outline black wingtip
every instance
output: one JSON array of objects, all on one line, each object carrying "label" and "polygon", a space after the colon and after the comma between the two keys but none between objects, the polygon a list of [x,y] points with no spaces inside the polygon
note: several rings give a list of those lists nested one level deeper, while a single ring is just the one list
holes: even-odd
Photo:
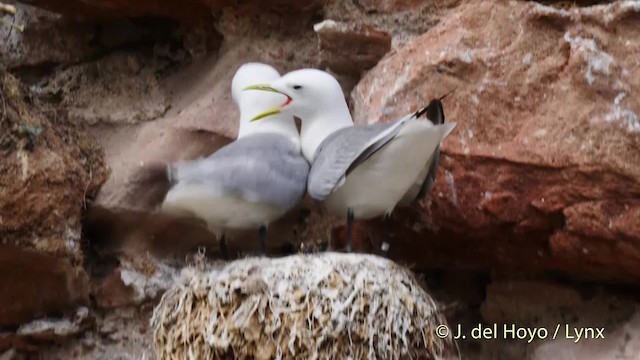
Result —
[{"label": "black wingtip", "polygon": [[419,110],[413,114],[413,117],[418,118],[419,118],[424,115],[427,111],[429,106],[431,106],[431,103],[434,101],[432,100],[428,106],[423,108],[420,110]]},{"label": "black wingtip", "polygon": [[444,100],[445,98],[454,92],[457,88],[458,87],[454,87],[454,88],[444,95],[439,98],[440,101]]},{"label": "black wingtip", "polygon": [[439,98],[433,99],[429,102],[428,106],[416,112],[414,115],[415,118],[418,118],[424,115],[432,122],[437,125],[445,123],[445,117],[443,107],[442,100],[452,93],[455,89]]},{"label": "black wingtip", "polygon": [[441,99],[433,99],[427,107],[426,110],[426,117],[436,125],[443,124],[445,121],[445,117],[444,113],[443,106]]}]

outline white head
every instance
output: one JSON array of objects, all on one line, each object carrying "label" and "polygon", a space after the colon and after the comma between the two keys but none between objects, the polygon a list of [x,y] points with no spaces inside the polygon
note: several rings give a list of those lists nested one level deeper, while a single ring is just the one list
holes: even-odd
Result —
[{"label": "white head", "polygon": [[238,138],[252,134],[271,132],[278,133],[289,137],[298,144],[300,143],[299,134],[292,116],[285,114],[279,114],[271,118],[264,121],[256,122],[251,122],[251,119],[262,112],[266,108],[271,108],[283,104],[287,101],[287,97],[281,94],[272,93],[267,95],[254,92],[241,91],[246,87],[259,81],[264,82],[274,81],[281,77],[276,69],[266,64],[260,63],[245,63],[236,72],[232,81],[232,97],[239,109],[240,113],[240,121],[238,134]]},{"label": "white head", "polygon": [[339,82],[329,73],[316,69],[300,69],[286,74],[280,78],[269,83],[249,86],[244,90],[262,90],[261,94],[278,93],[287,96],[288,101],[273,108],[264,108],[262,113],[255,116],[253,120],[269,119],[274,116],[280,115],[295,116],[301,119],[301,129],[302,149],[303,153],[308,160],[312,161],[316,150],[323,140],[332,133],[344,127],[353,126],[352,119]]}]

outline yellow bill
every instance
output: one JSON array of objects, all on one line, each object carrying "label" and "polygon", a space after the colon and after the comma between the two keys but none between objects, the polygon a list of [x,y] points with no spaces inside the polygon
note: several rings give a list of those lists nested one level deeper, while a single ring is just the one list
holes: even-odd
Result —
[{"label": "yellow bill", "polygon": [[257,115],[250,120],[250,122],[256,121],[262,119],[266,117],[280,113],[281,109],[291,103],[291,97],[288,95],[274,88],[267,84],[258,84],[254,85],[248,86],[243,89],[243,91],[250,90],[256,90],[263,91],[272,92],[284,95],[288,98],[281,106],[274,108],[268,110]]},{"label": "yellow bill", "polygon": [[253,122],[269,116],[274,115],[280,113],[281,108],[280,107],[276,107],[261,113],[257,115],[250,120],[250,122]]},{"label": "yellow bill", "polygon": [[249,90],[255,90],[273,92],[281,94],[286,95],[267,84],[255,84],[257,85],[252,85],[248,86],[243,89],[244,91]]}]

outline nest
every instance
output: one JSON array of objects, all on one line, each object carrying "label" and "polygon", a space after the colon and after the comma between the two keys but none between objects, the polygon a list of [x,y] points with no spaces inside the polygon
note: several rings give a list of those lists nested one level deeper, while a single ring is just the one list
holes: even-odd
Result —
[{"label": "nest", "polygon": [[152,319],[156,356],[161,359],[442,359],[451,348],[451,338],[441,339],[435,335],[434,329],[445,321],[436,304],[421,287],[409,271],[388,260],[371,255],[324,253],[311,255],[296,255],[280,259],[249,258],[229,263],[222,267],[203,271],[189,269],[182,280],[165,294],[155,310]]}]

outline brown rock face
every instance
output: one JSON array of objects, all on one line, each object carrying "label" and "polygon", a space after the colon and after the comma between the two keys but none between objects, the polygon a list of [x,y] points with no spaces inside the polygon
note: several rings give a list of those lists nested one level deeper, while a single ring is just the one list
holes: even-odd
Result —
[{"label": "brown rock face", "polygon": [[[240,64],[255,60],[273,65],[282,73],[305,66],[329,69],[349,91],[360,82],[350,102],[357,123],[390,121],[454,89],[445,100],[446,118],[459,124],[444,144],[436,184],[430,195],[412,208],[395,209],[391,226],[390,257],[417,270],[438,268],[424,275],[428,288],[463,327],[497,322],[552,331],[559,322],[581,327],[605,326],[606,338],[576,343],[569,339],[538,341],[459,341],[463,359],[594,359],[626,358],[640,352],[640,319],[635,288],[558,281],[557,273],[640,284],[640,128],[638,124],[640,79],[640,8],[632,1],[368,0],[240,0],[135,1],[113,0],[28,0],[40,9],[9,0],[0,1],[16,4],[17,14],[2,18],[25,26],[23,32],[0,24],[0,63],[23,83],[0,74],[0,360],[32,358],[20,352],[41,350],[40,359],[152,358],[151,310],[184,265],[197,267],[221,257],[219,240],[197,219],[173,217],[154,211],[168,189],[163,166],[168,162],[206,156],[237,137],[238,113],[230,97],[230,80]],[[327,217],[310,200],[268,228],[267,253],[274,258],[297,250],[312,252],[345,246],[346,228],[334,226],[345,220]],[[354,224],[355,249],[376,254],[381,245],[382,223],[375,221]],[[229,233],[225,243],[231,259],[258,252],[256,230]]]},{"label": "brown rock face", "polygon": [[21,98],[27,95],[22,92],[16,79],[5,73],[0,73],[0,84],[7,109],[2,116],[0,142],[0,192],[0,236],[4,245],[32,248],[53,254],[78,258],[80,248],[80,216],[86,197],[94,194],[107,175],[101,152],[92,145],[87,137],[64,121],[54,118],[55,124],[43,114],[29,109]]},{"label": "brown rock face", "polygon": [[[640,232],[638,225],[640,194],[640,164],[637,160],[640,149],[640,100],[632,95],[640,91],[640,65],[637,54],[640,50],[639,12],[629,3],[622,2],[585,8],[559,10],[533,3],[478,1],[457,8],[437,26],[372,69],[352,93],[355,120],[360,123],[392,120],[453,89],[454,93],[445,100],[446,118],[459,124],[444,144],[436,185],[428,199],[415,209],[416,215],[395,226],[396,237],[409,244],[410,254],[398,247],[394,256],[411,259],[424,266],[430,265],[428,258],[442,265],[442,254],[468,259],[467,266],[512,266],[518,268],[565,271],[625,281],[640,282]],[[417,254],[413,244],[424,249],[424,254]]]},{"label": "brown rock face", "polygon": [[13,326],[36,317],[60,313],[87,299],[88,288],[86,275],[80,266],[82,261],[80,238],[80,216],[86,197],[94,195],[107,173],[101,158],[101,153],[92,146],[86,136],[65,121],[55,117],[50,118],[44,113],[26,105],[23,99],[26,95],[22,90],[16,79],[0,71],[0,93],[4,107],[0,116],[0,211],[0,275],[0,310],[0,327]]},{"label": "brown rock face", "polygon": [[363,7],[366,11],[377,12],[386,12],[399,11],[411,9],[416,8],[425,2],[422,0],[356,0],[357,4]]},{"label": "brown rock face", "polygon": [[330,20],[326,20],[321,23],[315,25],[314,29],[318,35],[320,54],[320,67],[329,69],[340,74],[350,74],[359,77],[362,71],[372,68],[391,48],[391,35],[385,32],[377,30],[368,26],[361,26]]},{"label": "brown rock face", "polygon": [[6,67],[23,66],[28,66],[49,61],[54,62],[77,61],[87,54],[95,54],[96,49],[89,45],[87,39],[92,30],[88,24],[74,23],[67,22],[59,15],[43,10],[20,4],[12,18],[12,22],[25,26],[22,32],[16,30],[8,26],[0,26],[0,35],[3,39],[3,45],[0,49],[0,60]]},{"label": "brown rock face", "polygon": [[449,7],[457,5],[461,1],[457,0],[383,0],[355,0],[355,3],[368,12],[393,13],[393,12],[414,11],[420,7],[435,8]]},{"label": "brown rock face", "polygon": [[[227,0],[190,0],[183,2],[165,1],[152,1],[102,0],[89,2],[76,0],[27,0],[26,3],[45,8],[49,10],[75,16],[82,16],[92,18],[118,18],[131,17],[154,16],[184,19],[205,19],[212,11],[217,12],[226,6],[234,5],[235,1]],[[322,0],[293,1],[289,0],[270,0],[266,1],[258,1],[242,2],[246,5],[258,6],[262,8],[269,8],[287,11],[298,11],[316,8],[321,4]]]},{"label": "brown rock face", "polygon": [[59,316],[72,309],[79,304],[87,302],[88,288],[88,279],[85,273],[80,269],[75,268],[69,261],[49,255],[27,250],[23,250],[10,246],[0,246],[0,293],[4,295],[0,299],[0,327],[13,327],[39,317],[50,316]]},{"label": "brown rock face", "polygon": [[[486,290],[486,297],[480,308],[481,317],[486,324],[496,324],[501,334],[505,334],[514,343],[508,330],[515,328],[529,328],[544,329],[548,331],[547,339],[521,342],[527,346],[519,349],[502,344],[499,350],[509,354],[504,358],[537,360],[550,359],[566,360],[571,359],[623,359],[634,358],[628,354],[636,354],[640,346],[640,338],[638,331],[640,324],[640,315],[637,311],[637,302],[620,294],[611,294],[596,292],[586,295],[585,289],[541,281],[512,281],[497,281],[489,285]],[[575,329],[589,328],[589,335],[582,334],[578,342]],[[486,349],[491,346],[491,342],[480,340],[477,345]],[[503,358],[495,355],[477,358]]]},{"label": "brown rock face", "polygon": [[96,301],[97,305],[103,308],[112,308],[121,307],[130,304],[133,297],[133,290],[124,284],[121,278],[121,273],[120,269],[116,269],[113,273],[109,274],[98,287],[95,292],[96,294]]}]

